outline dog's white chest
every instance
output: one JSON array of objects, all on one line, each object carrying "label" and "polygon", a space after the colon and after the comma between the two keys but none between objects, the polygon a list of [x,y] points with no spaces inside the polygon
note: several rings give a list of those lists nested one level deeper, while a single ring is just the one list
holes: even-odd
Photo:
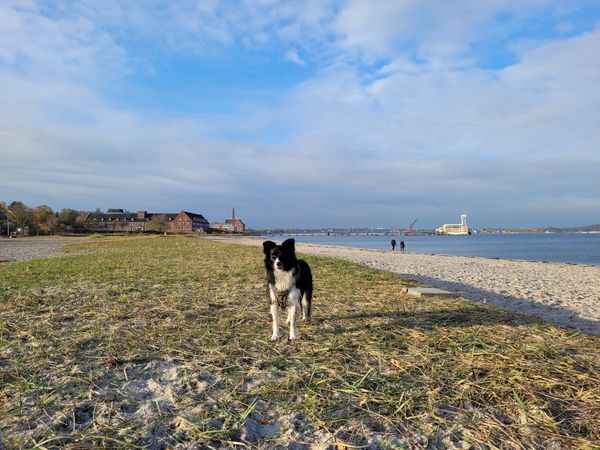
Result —
[{"label": "dog's white chest", "polygon": [[294,276],[293,271],[286,271],[277,270],[274,271],[275,285],[275,289],[278,291],[284,291],[288,290],[292,287]]}]

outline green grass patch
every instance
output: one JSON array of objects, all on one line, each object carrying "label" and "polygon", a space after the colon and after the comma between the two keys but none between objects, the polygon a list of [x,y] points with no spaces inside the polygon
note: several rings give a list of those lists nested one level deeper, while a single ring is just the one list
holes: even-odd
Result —
[{"label": "green grass patch", "polygon": [[[315,276],[314,317],[310,324],[299,326],[300,341],[269,343],[271,329],[261,249],[193,238],[156,236],[152,237],[99,237],[76,246],[74,254],[62,257],[0,264],[0,444],[10,448],[133,448],[163,448],[197,444],[209,447],[251,446],[269,448],[291,442],[360,447],[375,443],[381,447],[442,448],[453,442],[471,448],[590,448],[600,445],[600,339],[487,306],[454,299],[416,299],[400,293],[401,277],[336,259],[306,256]],[[258,432],[250,427],[251,421],[261,427]]]}]

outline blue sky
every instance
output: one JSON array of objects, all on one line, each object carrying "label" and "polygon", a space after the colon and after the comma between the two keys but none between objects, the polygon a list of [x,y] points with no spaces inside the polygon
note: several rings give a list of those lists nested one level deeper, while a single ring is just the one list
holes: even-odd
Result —
[{"label": "blue sky", "polygon": [[464,210],[473,226],[567,226],[600,223],[600,4],[594,1],[493,0],[421,1],[316,0],[162,1],[86,0],[66,1],[1,0],[0,13],[0,200],[89,210],[119,207],[132,210],[200,212],[213,222],[225,219],[233,206],[250,227],[392,226],[405,227],[417,216],[423,228],[455,221]]}]

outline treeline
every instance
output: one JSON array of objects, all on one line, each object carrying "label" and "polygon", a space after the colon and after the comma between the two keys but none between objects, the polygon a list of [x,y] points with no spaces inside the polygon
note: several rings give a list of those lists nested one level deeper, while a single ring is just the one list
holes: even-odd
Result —
[{"label": "treeline", "polygon": [[8,204],[0,200],[0,235],[4,235],[14,233],[34,235],[39,234],[52,234],[62,232],[75,232],[83,230],[83,222],[88,212],[74,210],[69,208],[64,208],[59,211],[53,211],[52,208],[46,205],[40,205],[32,208],[19,201],[14,201]]}]

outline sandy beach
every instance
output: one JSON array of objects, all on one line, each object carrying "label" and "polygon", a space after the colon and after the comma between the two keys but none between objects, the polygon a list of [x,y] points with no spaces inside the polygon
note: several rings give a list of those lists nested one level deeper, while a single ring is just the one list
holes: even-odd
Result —
[{"label": "sandy beach", "polygon": [[65,246],[78,243],[85,239],[85,237],[70,237],[48,236],[46,237],[38,237],[16,238],[9,239],[5,238],[0,239],[0,261],[11,261],[32,259],[59,255],[64,254],[61,250]]},{"label": "sandy beach", "polygon": [[[599,415],[600,337],[549,325],[494,308],[455,299],[407,297],[401,290],[405,283],[387,271],[368,270],[340,259],[315,259],[306,253],[328,255],[402,273],[407,277],[460,290],[475,301],[503,299],[507,308],[543,289],[555,277],[593,277],[592,268],[438,256],[309,245],[298,245],[303,257],[310,258],[316,282],[313,321],[299,326],[300,340],[270,342],[271,328],[260,249],[263,239],[135,236],[89,238],[72,256],[0,264],[0,332],[0,448],[145,448],[149,450],[242,447],[256,449],[382,449],[591,448],[600,443],[600,432],[590,425]],[[13,256],[42,255],[53,238],[3,241],[5,256],[11,247]],[[563,306],[544,305],[541,299],[535,312],[549,314],[567,309]],[[598,322],[575,315],[570,325],[584,328]],[[501,296],[502,282],[511,287]]]},{"label": "sandy beach", "polygon": [[[600,335],[600,266],[594,266],[481,258],[392,251],[297,243],[297,251],[307,254],[340,258],[375,268],[395,272],[430,286],[461,293],[462,297],[471,301],[484,302],[521,313],[536,315],[545,320],[559,325],[577,329],[590,334]],[[236,237],[221,239],[228,242],[260,246],[264,238]]]}]

